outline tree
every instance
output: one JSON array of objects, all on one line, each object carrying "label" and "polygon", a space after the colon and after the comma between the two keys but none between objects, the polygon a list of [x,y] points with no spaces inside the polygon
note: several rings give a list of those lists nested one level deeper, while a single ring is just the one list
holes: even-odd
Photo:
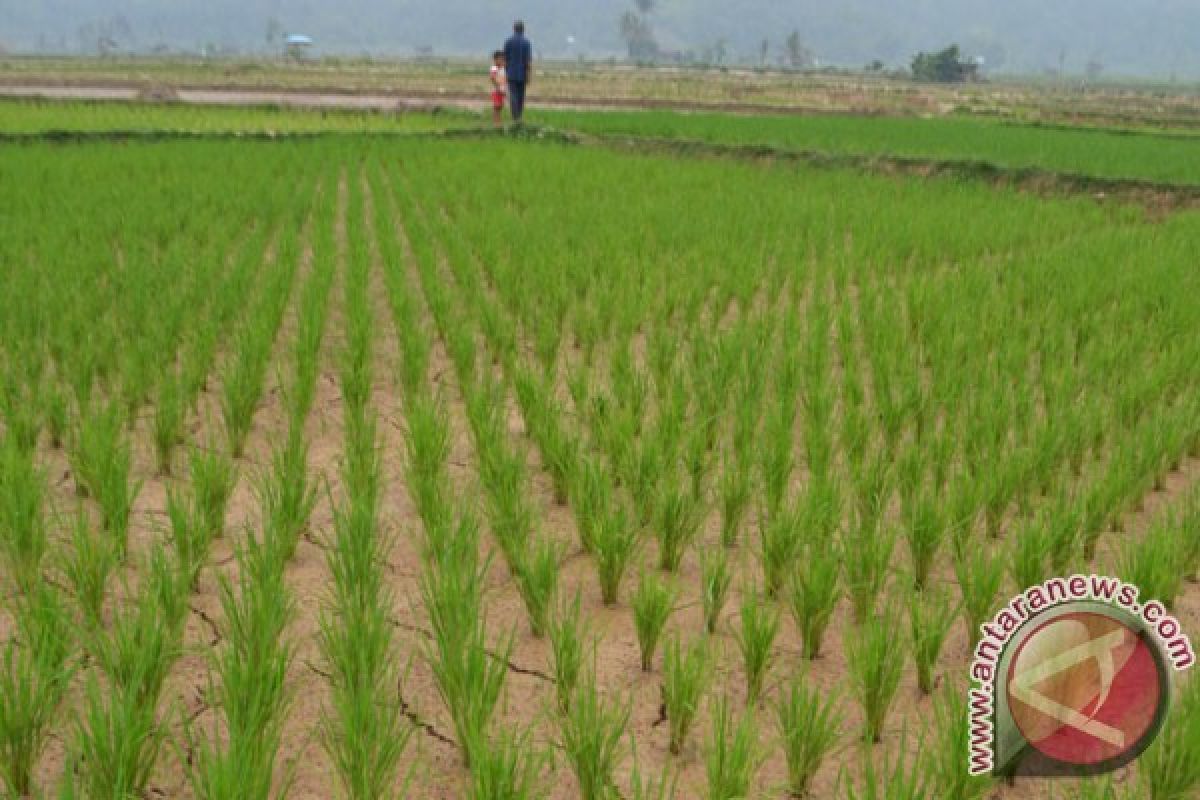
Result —
[{"label": "tree", "polygon": [[978,69],[976,62],[961,60],[960,51],[957,45],[952,45],[941,51],[934,53],[919,52],[914,58],[912,64],[912,76],[917,81],[951,83],[972,80],[976,77]]},{"label": "tree", "polygon": [[635,5],[639,12],[644,16],[650,14],[654,9],[656,0],[635,0]]},{"label": "tree", "polygon": [[768,61],[770,44],[768,38],[763,38],[760,43],[759,53],[760,59],[760,66],[766,67]]},{"label": "tree", "polygon": [[803,43],[798,30],[794,30],[786,37],[785,46],[789,66],[796,69],[808,67],[813,63],[813,54]]},{"label": "tree", "polygon": [[658,54],[659,48],[649,23],[645,17],[633,11],[627,11],[619,18],[618,27],[620,34],[626,45],[630,59],[638,61],[653,60]]}]

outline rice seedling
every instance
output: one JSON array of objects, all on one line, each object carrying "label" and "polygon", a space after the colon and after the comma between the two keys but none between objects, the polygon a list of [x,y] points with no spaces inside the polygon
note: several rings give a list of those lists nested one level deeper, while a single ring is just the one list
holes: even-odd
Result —
[{"label": "rice seedling", "polygon": [[641,658],[641,667],[644,672],[651,672],[654,655],[661,635],[676,603],[677,593],[668,583],[648,572],[643,572],[640,581],[631,601]]},{"label": "rice seedling", "polygon": [[562,551],[558,545],[547,537],[543,536],[524,548],[516,567],[516,583],[525,605],[533,636],[540,638],[544,636],[549,623],[549,617],[554,605],[558,584]]},{"label": "rice seedling", "polygon": [[436,578],[425,582],[426,607],[430,609],[434,639],[426,645],[425,655],[434,674],[439,693],[451,715],[464,764],[474,771],[475,747],[483,742],[507,676],[507,663],[512,647],[512,636],[508,636],[493,653],[486,646],[485,629],[478,604],[465,597],[452,598],[446,595],[453,589],[453,585]]},{"label": "rice seedling", "polygon": [[259,481],[258,492],[264,523],[264,538],[275,550],[274,558],[281,564],[292,559],[301,534],[309,519],[317,500],[317,488],[309,479],[307,464],[308,444],[298,432],[289,433],[284,443],[272,451],[270,472]]},{"label": "rice seedling", "polygon": [[776,598],[794,570],[795,563],[804,543],[803,520],[800,514],[792,508],[777,511],[760,525],[760,559],[764,575],[766,592],[770,598]]},{"label": "rice seedling", "polygon": [[598,690],[594,675],[588,674],[576,687],[567,711],[559,717],[559,728],[562,748],[578,783],[580,797],[584,800],[604,800],[616,796],[614,776],[620,751],[620,744],[629,722],[631,710],[629,701],[605,701]]},{"label": "rice seedling", "polygon": [[862,522],[849,530],[843,538],[842,550],[844,554],[843,573],[847,593],[851,600],[855,622],[861,624],[872,615],[887,579],[895,540],[895,531],[888,526],[877,522],[868,524]]},{"label": "rice seedling", "polygon": [[80,758],[80,769],[76,779],[81,785],[83,797],[137,797],[143,792],[149,780],[163,742],[163,732],[157,723],[155,705],[148,702],[136,692],[120,687],[104,689],[94,675],[89,675],[77,719],[74,747]]},{"label": "rice seedling", "polygon": [[1000,555],[989,553],[985,547],[979,547],[955,561],[955,573],[959,583],[962,598],[960,605],[972,649],[981,637],[981,627],[994,611],[993,606],[1003,580],[1004,568]]},{"label": "rice seedling", "polygon": [[981,800],[991,788],[991,780],[984,776],[972,776],[963,767],[963,754],[968,752],[970,731],[968,711],[964,693],[961,688],[949,681],[934,697],[932,727],[933,733],[933,746],[923,752],[924,768],[930,787],[936,787],[939,797],[949,800]]},{"label": "rice seedling", "polygon": [[810,548],[793,576],[789,601],[790,610],[802,637],[802,648],[804,657],[811,660],[819,656],[824,634],[839,599],[839,589],[840,557],[836,547],[826,549]]},{"label": "rice seedling", "polygon": [[190,728],[186,733],[196,750],[190,777],[194,787],[206,797],[213,797],[237,778],[247,781],[239,790],[248,797],[270,798],[285,714],[291,699],[285,679],[295,651],[283,634],[295,610],[283,578],[281,566],[269,548],[250,536],[236,554],[240,568],[235,582],[222,575],[219,588],[224,621],[224,644],[212,657],[211,671],[218,679],[213,690],[213,702],[221,709],[226,737],[220,739],[218,729],[203,735]]},{"label": "rice seedling", "polygon": [[1132,539],[1125,544],[1118,557],[1117,570],[1122,579],[1138,587],[1144,596],[1160,600],[1169,608],[1173,608],[1182,587],[1185,569],[1181,555],[1181,538],[1173,527],[1160,521],[1150,528],[1140,542]]},{"label": "rice seedling", "polygon": [[196,447],[190,455],[190,476],[195,495],[197,513],[210,538],[219,538],[224,535],[227,506],[238,478],[236,466],[229,457],[217,451],[206,451]]},{"label": "rice seedling", "polygon": [[97,631],[102,627],[102,613],[109,576],[117,565],[117,555],[113,546],[106,538],[96,535],[86,514],[81,509],[75,516],[72,538],[72,546],[62,557],[62,570],[80,608],[85,623],[90,630]]},{"label": "rice seedling", "polygon": [[639,547],[640,536],[629,520],[624,507],[616,503],[603,514],[595,533],[594,552],[603,603],[608,606],[616,605],[624,576]]},{"label": "rice seedling", "polygon": [[747,705],[752,708],[762,693],[763,686],[774,659],[774,643],[779,631],[779,614],[775,606],[761,596],[757,590],[752,590],[743,597],[740,613],[740,626],[734,635],[741,654],[747,682]]},{"label": "rice seedling", "polygon": [[752,483],[749,471],[735,464],[727,464],[721,475],[718,491],[720,500],[721,524],[721,542],[726,548],[734,547],[740,539],[740,530],[748,509],[752,494]]},{"label": "rice seedling", "polygon": [[172,470],[172,458],[175,447],[183,440],[185,412],[182,389],[177,378],[168,372],[161,381],[155,403],[153,430],[153,437],[158,469],[161,474],[170,475]]},{"label": "rice seedling", "polygon": [[471,779],[468,795],[469,800],[533,800],[543,795],[542,774],[549,762],[548,754],[534,745],[529,732],[514,736],[500,736],[488,741],[484,739],[477,740],[470,748],[475,757],[471,765]]},{"label": "rice seedling", "polygon": [[46,490],[44,474],[35,464],[31,455],[6,441],[0,448],[0,546],[11,575],[18,588],[25,593],[31,592],[41,580],[41,568],[49,546],[45,521],[43,516]]},{"label": "rice seedling", "polygon": [[71,624],[66,612],[50,589],[42,587],[26,597],[19,605],[17,611],[18,636],[5,642],[0,660],[0,695],[6,699],[0,706],[0,784],[8,795],[14,797],[35,796],[34,770],[48,743],[52,725],[59,715],[60,705],[74,671],[68,641]]},{"label": "rice seedling", "polygon": [[914,504],[911,512],[906,515],[905,536],[908,546],[913,575],[914,587],[918,590],[924,589],[928,581],[929,575],[944,538],[944,525],[941,519],[933,498],[928,495],[922,495]]},{"label": "rice seedling", "polygon": [[710,659],[707,642],[701,638],[696,639],[685,649],[679,637],[675,636],[668,641],[664,651],[664,672],[662,688],[662,695],[670,731],[669,750],[674,755],[681,755],[699,708],[699,704],[710,675]]},{"label": "rice seedling", "polygon": [[186,577],[186,586],[194,589],[200,569],[204,566],[212,536],[210,528],[201,517],[201,513],[192,499],[183,495],[179,489],[170,486],[167,492],[167,514],[171,541],[180,570]]},{"label": "rice seedling", "polygon": [[1154,800],[1179,800],[1193,796],[1200,785],[1200,683],[1193,679],[1185,685],[1175,701],[1167,720],[1155,741],[1139,760],[1139,795]]},{"label": "rice seedling", "polygon": [[909,600],[908,616],[912,652],[917,674],[917,684],[920,691],[928,696],[934,689],[934,670],[957,609],[951,606],[949,600],[943,592],[927,590],[923,593],[912,595]]},{"label": "rice seedling", "polygon": [[792,676],[778,701],[772,706],[777,733],[782,743],[787,769],[787,791],[793,797],[807,797],[813,780],[825,760],[839,743],[843,718],[839,708],[839,699],[836,693],[825,693],[808,683],[804,673],[798,672]]},{"label": "rice seedling", "polygon": [[847,640],[847,658],[853,690],[864,714],[864,740],[869,743],[881,742],[883,728],[897,692],[904,665],[903,648],[896,642],[894,634],[895,625],[892,616],[885,615],[872,618],[864,622],[856,633]]},{"label": "rice seedling", "polygon": [[81,419],[75,444],[70,455],[73,470],[81,483],[100,505],[105,528],[113,538],[121,561],[125,558],[129,518],[134,500],[140,490],[140,482],[131,482],[132,452],[124,430],[124,419],[114,403]]},{"label": "rice seedling", "polygon": [[550,622],[548,627],[553,663],[553,672],[558,708],[561,714],[567,712],[582,672],[584,655],[584,640],[580,618],[581,597],[577,592],[572,602],[564,605]]},{"label": "rice seedling", "polygon": [[750,788],[756,774],[765,759],[765,754],[758,741],[758,730],[753,713],[748,709],[735,724],[728,698],[722,694],[716,701],[712,714],[712,730],[709,745],[704,754],[709,800],[737,800],[750,796]]},{"label": "rice seedling", "polygon": [[919,743],[915,754],[909,757],[909,764],[905,764],[907,748],[902,746],[897,748],[897,755],[889,756],[886,750],[864,752],[861,786],[857,789],[852,779],[846,780],[844,797],[848,800],[925,800],[934,789],[922,763],[923,749]]},{"label": "rice seedling", "polygon": [[1042,525],[1035,521],[1022,526],[1016,531],[1011,548],[1009,570],[1018,591],[1022,591],[1041,582],[1046,576],[1045,556],[1047,548],[1045,531]]},{"label": "rice seedling", "polygon": [[685,552],[695,540],[702,517],[702,512],[695,497],[678,485],[672,484],[664,488],[658,498],[656,506],[656,531],[658,535],[660,569],[670,572],[678,571]]},{"label": "rice seedling", "polygon": [[701,576],[701,595],[706,631],[710,634],[715,632],[725,605],[732,580],[732,575],[727,554],[723,548],[703,551],[700,556]]}]

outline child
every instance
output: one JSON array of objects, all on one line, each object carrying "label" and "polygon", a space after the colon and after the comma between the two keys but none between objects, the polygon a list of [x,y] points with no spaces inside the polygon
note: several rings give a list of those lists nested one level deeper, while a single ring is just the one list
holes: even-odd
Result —
[{"label": "child", "polygon": [[493,64],[490,69],[491,96],[493,111],[494,126],[498,128],[502,126],[503,112],[507,90],[507,80],[505,66],[505,57],[503,51],[494,51],[493,56]]}]

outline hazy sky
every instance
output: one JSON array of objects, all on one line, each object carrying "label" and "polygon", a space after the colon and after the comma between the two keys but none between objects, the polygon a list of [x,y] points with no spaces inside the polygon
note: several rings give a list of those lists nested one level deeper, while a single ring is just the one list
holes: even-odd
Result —
[{"label": "hazy sky", "polygon": [[[1200,77],[1200,0],[656,0],[647,20],[661,49],[678,53],[709,54],[723,49],[729,61],[758,62],[764,38],[770,62],[782,57],[785,37],[794,29],[822,63],[859,66],[877,58],[891,65],[907,64],[914,52],[959,43],[968,53],[985,56],[993,70],[1030,73],[1063,67],[1067,72],[1082,73],[1090,61],[1103,66],[1106,74]],[[121,50],[148,51],[156,47],[194,51],[206,45],[262,52],[275,48],[267,33],[300,32],[313,36],[322,54],[410,55],[427,48],[445,55],[487,54],[503,37],[513,17],[525,17],[538,51],[544,55],[606,57],[625,53],[617,22],[622,14],[634,8],[634,0],[517,0],[207,0],[0,0],[0,47],[94,53],[101,44]]]}]

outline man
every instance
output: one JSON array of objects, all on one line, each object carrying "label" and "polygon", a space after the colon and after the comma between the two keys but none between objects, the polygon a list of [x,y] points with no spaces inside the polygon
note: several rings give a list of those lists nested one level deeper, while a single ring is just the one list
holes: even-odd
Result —
[{"label": "man", "polygon": [[514,23],[512,36],[507,39],[504,46],[504,52],[509,90],[509,102],[513,121],[517,123],[521,121],[524,107],[526,88],[532,76],[532,47],[530,41],[524,35],[525,27],[523,22],[519,20]]}]

